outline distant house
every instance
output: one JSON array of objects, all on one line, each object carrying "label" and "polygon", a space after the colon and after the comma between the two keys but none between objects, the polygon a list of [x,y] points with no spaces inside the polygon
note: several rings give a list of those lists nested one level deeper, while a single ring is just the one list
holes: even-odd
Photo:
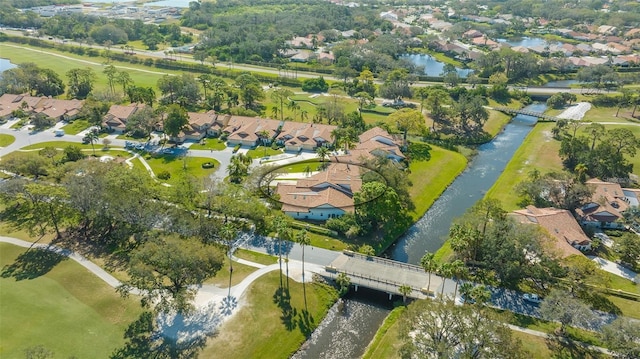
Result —
[{"label": "distant house", "polygon": [[214,134],[215,132],[209,132],[212,127],[215,131],[215,126],[217,122],[218,115],[215,111],[211,110],[205,113],[187,112],[189,124],[181,131],[177,137],[170,138],[172,141],[179,142],[183,142],[186,140],[198,141],[210,134]]},{"label": "distant house", "polygon": [[467,31],[461,35],[465,38],[470,39],[481,37],[485,36],[484,35],[483,33],[477,30],[473,29]]},{"label": "distant house", "polygon": [[130,117],[135,113],[146,106],[145,104],[136,103],[132,103],[128,105],[112,105],[107,113],[103,118],[102,124],[109,132],[113,132],[121,134],[125,132],[127,123]]},{"label": "distant house", "polygon": [[338,218],[346,213],[354,211],[354,202],[353,195],[361,189],[362,183],[360,176],[360,167],[341,163],[330,164],[327,169],[305,179],[299,180],[295,184],[281,183],[277,184],[276,192],[279,196],[282,204],[282,210],[285,214],[297,219],[325,221],[332,218]]},{"label": "distant house", "polygon": [[269,141],[278,133],[281,125],[281,121],[269,119],[265,119],[253,117],[237,116],[231,116],[222,132],[227,134],[228,145],[231,146],[239,145],[253,147],[258,145],[260,139],[264,137],[260,134],[264,132],[268,134],[266,140]]},{"label": "distant house", "polygon": [[346,156],[341,157],[341,161],[349,161],[353,163],[359,162],[363,159],[379,156],[388,158],[394,161],[399,162],[405,159],[404,154],[400,151],[399,141],[397,140],[385,130],[379,127],[375,127],[359,135],[359,141],[354,148],[350,150]]},{"label": "distant house", "polygon": [[72,120],[76,118],[85,102],[81,100],[62,100],[44,96],[40,97],[36,97],[27,95],[3,94],[0,98],[0,118],[5,118],[10,117],[15,110],[21,110],[30,116],[38,114],[42,114],[57,121],[64,120]]},{"label": "distant house", "polygon": [[305,123],[287,121],[283,123],[279,133],[276,138],[276,140],[279,144],[284,145],[286,150],[291,151],[295,151],[306,150],[311,151],[321,146],[325,146],[333,142],[334,139],[332,133],[337,127],[332,125]]},{"label": "distant house", "polygon": [[591,179],[585,183],[594,191],[590,201],[575,211],[583,225],[593,226],[603,228],[624,228],[623,224],[619,222],[624,218],[622,212],[638,202],[637,192],[630,189],[623,189],[618,183],[606,182],[596,179]]},{"label": "distant house", "polygon": [[514,211],[511,215],[520,223],[538,225],[548,234],[552,244],[546,249],[563,258],[586,251],[591,249],[591,240],[584,232],[572,214],[567,210],[552,208],[539,208],[528,205],[526,209]]}]

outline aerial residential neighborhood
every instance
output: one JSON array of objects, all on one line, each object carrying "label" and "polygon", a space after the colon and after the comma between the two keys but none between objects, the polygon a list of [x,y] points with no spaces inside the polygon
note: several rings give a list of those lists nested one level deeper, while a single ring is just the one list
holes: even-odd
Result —
[{"label": "aerial residential neighborhood", "polygon": [[16,358],[636,358],[640,357],[640,121],[640,13],[636,3],[613,0],[596,2],[507,0],[404,2],[321,0],[160,1],[8,0],[0,8],[0,358]]}]

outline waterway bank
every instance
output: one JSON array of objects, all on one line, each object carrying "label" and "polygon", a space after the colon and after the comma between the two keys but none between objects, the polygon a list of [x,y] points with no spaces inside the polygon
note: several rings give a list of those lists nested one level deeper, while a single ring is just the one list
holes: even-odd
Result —
[{"label": "waterway bank", "polygon": [[[526,136],[532,129],[537,119],[528,116],[519,115],[514,117],[501,133],[488,143],[478,146],[477,154],[462,173],[453,181],[434,203],[420,220],[407,230],[406,234],[390,247],[386,254],[393,259],[414,264],[418,264],[425,252],[435,252],[444,244],[451,222],[456,218],[460,216],[479,199],[483,198],[485,193],[494,183]],[[546,110],[546,104],[533,104],[525,108],[530,110],[540,112]]]}]

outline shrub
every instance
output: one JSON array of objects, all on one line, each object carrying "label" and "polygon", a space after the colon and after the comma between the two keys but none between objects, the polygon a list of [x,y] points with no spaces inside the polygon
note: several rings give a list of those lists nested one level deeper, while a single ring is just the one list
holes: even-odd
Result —
[{"label": "shrub", "polygon": [[157,175],[157,178],[163,180],[167,180],[171,178],[171,174],[167,171],[165,170],[161,172],[160,171]]},{"label": "shrub", "polygon": [[214,163],[210,162],[206,162],[201,165],[203,167],[201,168],[207,169],[214,168]]},{"label": "shrub", "polygon": [[238,144],[234,147],[233,152],[234,153],[235,153],[242,147],[240,146],[242,145]]},{"label": "shrub", "polygon": [[303,91],[312,92],[325,92],[328,90],[329,86],[322,76],[318,78],[305,80],[302,85],[302,89]]}]

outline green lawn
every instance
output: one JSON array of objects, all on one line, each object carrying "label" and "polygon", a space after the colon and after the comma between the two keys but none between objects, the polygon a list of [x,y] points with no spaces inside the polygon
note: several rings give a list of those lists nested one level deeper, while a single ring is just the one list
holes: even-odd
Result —
[{"label": "green lawn", "polygon": [[[21,148],[21,150],[37,150],[41,149],[45,147],[53,147],[59,149],[63,149],[68,146],[73,145],[80,147],[82,149],[91,149],[91,144],[83,144],[79,142],[63,141],[49,141],[47,142],[43,142],[26,146]],[[102,147],[102,145],[100,144],[97,146]],[[93,145],[96,146],[96,144]]]},{"label": "green lawn", "polygon": [[515,190],[516,185],[527,178],[529,172],[534,169],[539,170],[542,174],[554,171],[562,171],[562,164],[558,154],[560,143],[551,137],[551,129],[556,125],[553,123],[538,123],[527,136],[512,158],[499,178],[489,190],[484,198],[493,198],[501,201],[504,209],[508,211],[518,209],[517,202],[520,200]]},{"label": "green lawn", "polygon": [[215,139],[211,138],[213,139],[203,139],[204,143],[203,144],[197,143],[190,146],[189,149],[198,150],[210,150],[219,151],[223,150],[227,147],[225,141],[223,141],[219,139]]},{"label": "green lawn", "polygon": [[446,188],[465,168],[467,164],[466,158],[459,153],[443,149],[432,145],[431,158],[429,161],[412,161],[409,167],[410,170],[409,179],[413,185],[409,189],[410,195],[416,207],[415,211],[411,214],[415,221],[422,216]]},{"label": "green lawn", "polygon": [[254,159],[263,158],[261,157],[278,155],[284,153],[281,149],[275,150],[273,149],[269,146],[259,146],[255,149],[249,150],[247,153],[247,155]]},{"label": "green lawn", "polygon": [[238,249],[234,254],[236,257],[244,259],[249,261],[266,265],[277,264],[277,257],[257,252],[242,249]]},{"label": "green lawn", "polygon": [[290,301],[281,302],[278,298],[279,286],[279,274],[276,270],[262,277],[253,283],[247,292],[245,298],[247,305],[243,308],[221,327],[217,336],[209,340],[206,347],[201,353],[200,358],[286,358],[296,351],[305,340],[319,324],[337,298],[336,290],[324,284],[313,283],[306,285],[306,310],[302,284],[288,280]]},{"label": "green lawn", "polygon": [[[0,349],[0,358],[23,358],[25,348],[37,345],[41,345],[54,352],[56,357],[101,358],[108,358],[113,351],[124,343],[123,335],[126,328],[142,311],[136,298],[123,299],[109,286],[72,260],[63,260],[58,263],[59,259],[56,255],[49,255],[33,250],[25,255],[26,249],[3,243],[0,247],[0,264],[3,268],[3,274],[0,278],[0,316],[2,320],[0,327],[0,335],[2,342]],[[14,263],[22,264],[11,276],[6,268]],[[18,281],[16,276],[26,278]],[[19,256],[21,261],[15,262]]]},{"label": "green lawn", "polygon": [[400,358],[399,351],[402,343],[399,339],[400,323],[401,318],[406,309],[405,307],[397,307],[389,314],[371,342],[362,358],[365,359],[375,359],[379,358],[392,359]]},{"label": "green lawn", "polygon": [[15,141],[15,137],[11,135],[5,134],[0,134],[0,147],[6,147],[10,145]]},{"label": "green lawn", "polygon": [[61,128],[65,131],[65,134],[74,135],[88,128],[90,125],[88,121],[83,119],[77,119]]},{"label": "green lawn", "polygon": [[[186,157],[186,158],[168,155],[164,155],[157,157],[152,157],[148,155],[144,157],[146,161],[152,169],[156,176],[161,172],[167,171],[171,174],[171,178],[165,182],[172,184],[177,184],[180,178],[180,174],[185,172],[191,176],[200,179],[204,178],[218,169],[220,165],[215,159],[199,157]],[[202,164],[207,162],[213,162],[216,167],[207,169],[202,168]]]},{"label": "green lawn", "polygon": [[[69,70],[75,68],[84,68],[89,67],[95,72],[97,76],[94,90],[106,90],[108,87],[107,78],[102,72],[104,67],[103,64],[106,58],[100,57],[79,56],[75,54],[58,51],[54,49],[42,49],[20,44],[0,43],[0,52],[4,57],[16,64],[27,62],[32,62],[39,66],[51,69],[58,73],[60,77],[66,80],[65,74]],[[141,65],[112,61],[112,64],[122,70],[126,70],[130,75],[136,86],[151,87],[155,87],[158,79],[166,73],[177,74],[180,72],[148,67]]]}]

